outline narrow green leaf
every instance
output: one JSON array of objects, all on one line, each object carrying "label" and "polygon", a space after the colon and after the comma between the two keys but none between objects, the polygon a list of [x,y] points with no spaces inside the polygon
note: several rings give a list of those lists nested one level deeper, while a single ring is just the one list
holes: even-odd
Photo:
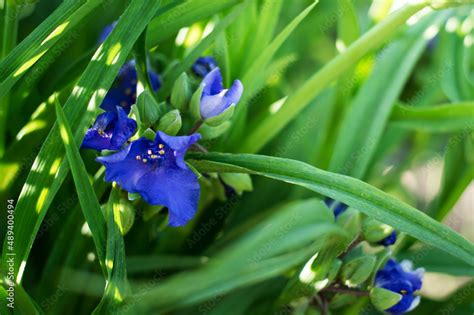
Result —
[{"label": "narrow green leaf", "polygon": [[[424,50],[429,39],[425,34],[426,29],[432,26],[436,26],[444,20],[444,16],[434,13],[410,28],[406,34],[398,41],[393,43],[382,53],[372,74],[360,89],[344,119],[341,124],[329,170],[362,179],[365,175],[384,132],[393,107],[419,58]],[[385,77],[391,77],[389,82],[379,79]]]},{"label": "narrow green leaf", "polygon": [[447,252],[474,266],[474,245],[463,237],[448,227],[434,220],[422,212],[372,186],[357,179],[321,170],[304,163],[292,160],[265,156],[242,154],[237,155],[214,153],[210,154],[191,154],[191,158],[202,160],[191,163],[200,171],[205,172],[211,171],[216,172],[244,172],[261,175],[301,186],[340,201],[353,207],[363,213],[412,236],[427,244]]},{"label": "narrow green leaf", "polygon": [[436,219],[440,221],[448,215],[462,194],[474,178],[474,162],[469,157],[469,151],[470,147],[472,151],[472,140],[469,135],[472,131],[465,133],[459,133],[455,134],[449,139],[444,159],[444,165],[441,186],[439,191],[436,197],[430,206],[430,214]]},{"label": "narrow green leaf", "polygon": [[62,141],[64,145],[68,161],[75,184],[79,200],[83,213],[92,235],[100,263],[104,267],[105,258],[106,232],[105,221],[101,211],[100,205],[95,194],[85,166],[80,154],[79,149],[76,143],[72,132],[66,117],[58,101],[56,101],[56,111],[58,124]]},{"label": "narrow green leaf", "polygon": [[107,271],[107,279],[105,291],[100,303],[92,314],[111,314],[115,313],[126,297],[129,293],[129,287],[127,277],[125,254],[124,242],[122,234],[123,228],[123,222],[121,222],[121,216],[120,203],[117,189],[112,189],[108,203],[106,207],[107,233],[106,267]]},{"label": "narrow green leaf", "polygon": [[[98,49],[64,106],[64,111],[71,128],[76,131],[74,139],[78,142],[82,140],[86,130],[94,116],[95,112],[115,78],[121,67],[126,60],[135,42],[148,23],[155,14],[160,6],[160,1],[136,0],[131,2],[119,20],[117,25],[107,39]],[[68,173],[68,165],[64,161],[64,149],[59,134],[59,129],[56,123],[44,143],[29,174],[18,201],[16,211],[15,234],[16,238],[15,251],[18,262],[15,266],[16,281],[20,283],[32,244],[49,207],[54,197]]]},{"label": "narrow green leaf", "polygon": [[105,0],[81,0],[77,1],[73,0],[69,0],[63,2],[49,17],[24,40],[9,53],[7,57],[0,62],[0,100],[25,73],[29,69],[43,56],[68,32],[76,27],[82,20],[86,16],[101,4]]},{"label": "narrow green leaf", "polygon": [[213,44],[217,37],[224,32],[227,27],[240,15],[245,7],[245,4],[237,7],[230,13],[221,21],[217,24],[211,33],[200,41],[198,45],[191,50],[186,56],[183,61],[176,66],[167,74],[162,87],[160,87],[159,96],[164,97],[169,95],[174,83],[182,73],[188,70],[193,64],[198,57],[212,44]]},{"label": "narrow green leaf", "polygon": [[[325,207],[321,200],[311,199],[287,204],[265,220],[259,223],[237,240],[227,246],[213,257],[201,268],[191,272],[184,272],[144,290],[138,291],[129,304],[124,307],[124,311],[135,314],[144,313],[152,309],[156,312],[161,312],[197,303],[216,296],[224,294],[232,290],[258,283],[275,276],[306,260],[326,245],[328,240],[344,240],[348,237],[343,230],[327,220],[318,210]],[[133,302],[139,299],[139,303]]]},{"label": "narrow green leaf", "polygon": [[206,257],[186,256],[164,255],[151,255],[149,256],[132,256],[127,258],[127,269],[129,273],[137,273],[141,272],[154,271],[160,269],[169,269],[173,270],[178,269],[186,269],[198,267],[206,262],[209,259]]},{"label": "narrow green leaf", "polygon": [[420,4],[408,5],[395,12],[386,19],[377,25],[350,46],[346,51],[335,58],[314,75],[300,88],[288,98],[279,111],[269,116],[258,125],[246,138],[242,143],[240,148],[241,152],[247,152],[252,153],[257,152],[276,135],[295,117],[323,90],[335,79],[354,66],[356,62],[368,53],[381,45],[402,26],[407,19],[417,12],[424,8],[428,4],[422,3]]},{"label": "narrow green leaf", "polygon": [[221,0],[217,1],[201,0],[190,0],[185,2],[179,1],[175,1],[169,5],[159,10],[157,18],[150,23],[147,38],[147,45],[150,47],[154,46],[178,32],[182,27],[191,25],[193,23],[208,18],[237,4],[243,2],[243,0]]},{"label": "narrow green leaf", "polygon": [[468,131],[474,129],[474,103],[455,103],[457,104],[435,105],[437,106],[417,108],[410,106],[399,105],[395,106],[390,117],[390,121],[393,125],[413,130],[441,133],[461,131]]},{"label": "narrow green leaf", "polygon": [[246,121],[248,108],[247,107],[247,103],[250,98],[255,95],[262,86],[260,82],[265,82],[269,73],[265,71],[268,65],[278,50],[296,28],[312,10],[317,5],[318,1],[315,1],[304,10],[287,25],[278,35],[258,56],[248,68],[243,77],[242,82],[244,86],[244,93],[240,102],[240,106],[237,106],[233,121],[236,122],[231,130],[232,130],[230,137],[229,144],[235,143],[236,139],[241,139],[245,121]]}]

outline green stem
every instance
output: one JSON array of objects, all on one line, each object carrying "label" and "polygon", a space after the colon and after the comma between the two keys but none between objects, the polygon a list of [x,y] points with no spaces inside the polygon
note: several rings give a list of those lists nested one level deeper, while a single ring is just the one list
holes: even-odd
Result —
[{"label": "green stem", "polygon": [[[15,0],[3,0],[2,3],[2,39],[0,57],[3,60],[16,45],[18,28],[18,9]],[[0,157],[3,157],[6,145],[6,125],[9,102],[9,94],[0,99]]]}]

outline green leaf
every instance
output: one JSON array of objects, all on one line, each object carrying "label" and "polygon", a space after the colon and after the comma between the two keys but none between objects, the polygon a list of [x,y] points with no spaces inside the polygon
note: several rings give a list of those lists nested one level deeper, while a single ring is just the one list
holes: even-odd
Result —
[{"label": "green leaf", "polygon": [[[117,26],[98,49],[64,106],[64,111],[71,128],[76,131],[74,139],[78,142],[82,140],[86,130],[94,116],[95,112],[115,78],[139,36],[160,6],[160,1],[134,0],[128,7],[119,20]],[[32,244],[49,207],[54,197],[68,173],[68,165],[64,161],[64,149],[60,139],[57,123],[52,129],[44,143],[31,169],[17,204],[17,215],[14,229],[16,238],[15,251],[18,262],[15,266],[16,281],[20,283]]]},{"label": "green leaf", "polygon": [[179,1],[175,1],[159,10],[158,17],[153,20],[148,27],[147,44],[149,47],[154,46],[178,32],[182,27],[190,25],[198,21],[208,18],[237,4],[243,2],[243,0],[221,0],[217,1],[201,0],[190,0],[185,2]]},{"label": "green leaf", "polygon": [[121,206],[117,189],[113,188],[111,192],[106,208],[107,230],[108,230],[107,237],[106,263],[107,275],[107,279],[105,291],[100,303],[92,314],[111,314],[116,312],[119,306],[123,304],[124,300],[129,293],[129,287],[127,279],[126,262],[124,243],[122,233],[126,228],[126,222],[122,222]]},{"label": "green leaf", "polygon": [[416,262],[417,266],[423,267],[427,272],[442,273],[457,276],[463,276],[474,277],[474,268],[468,264],[450,255],[449,255],[438,249],[427,246],[424,246],[404,252],[397,253],[397,259],[407,259]]},{"label": "green leaf", "polygon": [[474,103],[455,103],[457,104],[435,105],[437,106],[419,108],[415,107],[400,105],[395,106],[390,117],[390,122],[395,126],[413,130],[422,131],[441,133],[461,131],[468,131],[474,129]]},{"label": "green leaf", "polygon": [[469,157],[469,149],[472,153],[472,139],[469,133],[458,133],[449,138],[445,155],[443,172],[440,190],[435,198],[429,208],[431,216],[440,221],[448,215],[462,194],[474,178],[474,162]]},{"label": "green leaf", "polygon": [[58,124],[62,141],[66,150],[66,154],[71,171],[75,184],[79,200],[83,213],[92,235],[99,259],[100,264],[104,267],[105,257],[106,232],[105,221],[101,211],[101,208],[96,196],[88,175],[86,168],[82,159],[69,124],[58,100],[56,100],[56,111]]},{"label": "green leaf", "polygon": [[0,100],[25,73],[29,69],[43,56],[69,31],[73,29],[91,12],[103,2],[103,0],[86,0],[73,1],[69,0],[64,2],[38,27],[24,40],[9,53],[0,63]]},{"label": "green leaf", "polygon": [[158,95],[163,98],[167,96],[171,92],[174,82],[178,79],[181,74],[191,68],[197,58],[201,56],[208,47],[213,44],[217,37],[224,32],[227,27],[240,15],[248,2],[247,2],[237,7],[216,25],[211,33],[200,41],[186,56],[180,63],[170,70],[170,71],[166,76],[163,81],[163,86],[161,86]]},{"label": "green leaf", "polygon": [[[38,315],[43,313],[40,309],[37,304],[24,289],[21,285],[13,283],[11,279],[8,279],[2,270],[0,273],[0,298],[2,298],[2,302],[0,308],[2,314],[29,315]],[[14,307],[7,306],[10,304],[14,306]]]},{"label": "green leaf", "polygon": [[[419,58],[423,51],[429,39],[424,35],[427,28],[441,22],[440,16],[436,13],[427,17],[411,28],[401,39],[390,46],[382,53],[372,74],[360,89],[342,123],[336,142],[329,170],[359,178],[364,178],[385,130],[393,107]],[[390,77],[389,83],[379,78]]]},{"label": "green leaf", "polygon": [[304,83],[302,87],[290,95],[280,110],[264,119],[245,139],[241,145],[240,151],[252,153],[257,152],[276,135],[294,118],[321,92],[335,79],[353,67],[362,57],[382,44],[402,26],[408,18],[425,7],[428,4],[423,3],[421,4],[408,5],[394,13],[373,28],[349,47],[344,53],[340,54]]},{"label": "green leaf", "polygon": [[188,269],[198,267],[206,262],[209,259],[206,257],[186,256],[164,255],[149,255],[147,256],[132,256],[127,258],[127,269],[129,273],[137,273],[150,271],[154,271],[158,269],[168,269],[172,270],[181,269]]},{"label": "green leaf", "polygon": [[246,120],[247,112],[248,108],[247,107],[248,100],[256,93],[261,86],[260,82],[265,82],[265,76],[269,73],[265,71],[275,54],[300,23],[303,21],[316,5],[319,1],[315,1],[304,10],[287,25],[278,35],[258,56],[253,63],[249,66],[242,79],[242,83],[244,87],[244,93],[237,107],[234,121],[236,122],[231,130],[232,132],[228,143],[234,143],[238,139],[242,139],[243,124]]},{"label": "green leaf", "polygon": [[371,301],[376,308],[380,311],[384,311],[398,303],[402,298],[402,295],[383,288],[374,288],[370,291],[370,295]]},{"label": "green leaf", "polygon": [[257,174],[301,186],[344,203],[377,220],[390,225],[410,235],[427,244],[445,251],[465,261],[469,264],[474,265],[474,245],[459,234],[431,218],[422,212],[372,186],[357,179],[321,170],[304,163],[292,160],[265,156],[242,154],[235,155],[214,153],[206,154],[193,154],[189,156],[196,160],[191,163],[201,172],[235,172]]},{"label": "green leaf", "polygon": [[164,312],[173,309],[193,304],[221,295],[238,288],[248,286],[274,277],[306,260],[319,250],[325,247],[328,241],[345,240],[347,236],[342,229],[329,222],[318,210],[326,208],[320,200],[311,199],[304,201],[293,202],[282,207],[271,216],[253,228],[213,257],[201,268],[194,271],[184,272],[138,292],[130,299],[130,303],[123,308],[128,314],[147,313],[151,308],[155,312]]}]

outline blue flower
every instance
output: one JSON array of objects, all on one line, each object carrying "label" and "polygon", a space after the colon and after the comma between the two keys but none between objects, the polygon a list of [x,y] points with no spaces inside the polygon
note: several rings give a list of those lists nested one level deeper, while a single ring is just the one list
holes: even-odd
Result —
[{"label": "blue flower", "polygon": [[203,80],[204,87],[202,93],[200,105],[200,111],[202,119],[207,119],[219,115],[232,106],[234,106],[239,102],[243,92],[243,85],[239,80],[235,80],[230,89],[224,89],[222,76],[219,68],[216,68],[207,74]]},{"label": "blue flower", "polygon": [[120,152],[109,156],[96,158],[101,163],[106,167],[105,180],[109,182],[114,181],[124,189],[132,193],[139,193],[148,204],[166,206],[169,211],[169,226],[182,226],[195,216],[199,200],[200,188],[197,177],[184,161],[184,156],[189,147],[198,141],[201,137],[198,133],[190,136],[171,136],[159,131],[154,142],[143,137],[133,142]]},{"label": "blue flower", "polygon": [[132,119],[128,118],[126,112],[118,106],[116,112],[106,112],[99,115],[96,119],[92,127],[87,131],[81,147],[89,149],[94,149],[99,151],[104,150],[119,150],[134,134],[137,128],[137,123]]},{"label": "blue flower", "polygon": [[324,201],[327,207],[331,208],[336,218],[348,209],[348,205],[345,204],[334,200],[334,199],[327,197]]},{"label": "blue flower", "polygon": [[114,21],[114,22],[106,26],[105,26],[100,35],[98,41],[99,44],[102,44],[110,34],[116,26],[117,25],[117,21]]},{"label": "blue flower", "polygon": [[381,245],[382,245],[387,247],[396,243],[397,239],[397,235],[395,229],[392,233],[382,240],[377,243]]},{"label": "blue flower", "polygon": [[394,260],[390,259],[383,268],[377,272],[375,280],[375,286],[383,288],[402,295],[401,300],[396,304],[385,311],[391,314],[402,314],[412,310],[420,303],[420,297],[413,295],[422,288],[422,280],[424,272],[422,268],[412,271],[412,263],[409,261],[404,261],[399,264]]},{"label": "blue flower", "polygon": [[[127,114],[129,113],[132,105],[136,103],[137,73],[135,67],[135,61],[131,60],[122,67],[112,87],[108,92],[103,102],[100,107],[106,111],[115,111],[117,106],[119,106],[123,108]],[[156,91],[161,85],[160,79],[156,73],[152,71],[149,71],[150,80],[153,88]]]},{"label": "blue flower", "polygon": [[205,56],[207,57],[201,57],[196,60],[192,67],[192,71],[197,75],[200,77],[204,78],[207,74],[213,70],[218,67],[216,62],[214,58],[210,56]]}]

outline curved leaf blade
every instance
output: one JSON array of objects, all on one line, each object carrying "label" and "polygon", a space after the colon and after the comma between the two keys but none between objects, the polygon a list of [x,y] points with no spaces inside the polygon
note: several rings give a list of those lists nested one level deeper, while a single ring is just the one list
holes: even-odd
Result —
[{"label": "curved leaf blade", "polygon": [[211,153],[207,154],[193,154],[189,156],[196,160],[191,162],[199,171],[228,172],[241,172],[256,174],[302,186],[308,189],[340,201],[353,207],[361,212],[382,222],[389,224],[427,244],[447,252],[461,259],[474,266],[474,245],[459,234],[448,227],[436,221],[420,211],[372,186],[354,178],[321,170],[302,162],[280,158],[247,154],[230,154]]}]

